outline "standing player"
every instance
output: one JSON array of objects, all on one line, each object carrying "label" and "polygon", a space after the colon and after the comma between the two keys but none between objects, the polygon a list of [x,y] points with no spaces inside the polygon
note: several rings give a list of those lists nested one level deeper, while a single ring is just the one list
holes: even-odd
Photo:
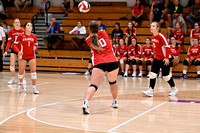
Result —
[{"label": "standing player", "polygon": [[[36,62],[35,49],[36,51],[38,47],[37,38],[34,34],[31,33],[32,29],[32,24],[29,22],[28,22],[24,25],[25,31],[25,33],[20,34],[17,39],[15,44],[13,46],[14,50],[17,52],[20,59],[21,60],[19,66],[19,73],[18,77],[21,84],[23,80],[24,69],[25,71],[26,65],[28,62],[29,64],[30,69],[31,73],[31,76],[33,88],[33,93],[35,94],[39,94],[39,91],[37,91],[36,86],[36,78],[37,80],[36,71]],[[26,87],[22,87],[22,92],[26,92]],[[21,52],[17,45],[22,45],[21,48]]]},{"label": "standing player", "polygon": [[[12,41],[14,45],[14,42],[15,44],[17,37],[20,35],[18,34],[24,33],[24,29],[22,27],[21,29],[21,24],[19,19],[15,19],[13,24],[14,28],[9,31],[8,41],[7,44],[4,55],[3,55],[4,57],[7,56],[7,52],[11,44]],[[11,48],[10,63],[11,78],[12,79],[8,81],[8,84],[12,84],[16,82],[15,79],[15,64],[17,57],[18,53],[17,52],[13,50],[13,44]],[[24,77],[23,84],[26,84],[26,81]],[[21,49],[21,45],[18,45],[18,49]]]},{"label": "standing player", "polygon": [[158,23],[159,22],[153,22],[151,23],[151,27],[150,29],[153,34],[152,37],[152,44],[154,45],[155,49],[155,57],[152,66],[150,74],[150,85],[148,90],[146,91],[142,91],[145,95],[150,96],[151,96],[152,98],[157,76],[157,75],[161,67],[162,71],[162,75],[164,80],[168,82],[172,89],[170,93],[169,92],[169,96],[175,96],[178,91],[178,90],[175,86],[175,84],[172,77],[169,75],[170,65],[169,67],[170,60],[169,62],[170,51],[170,47],[168,42],[165,36],[161,33],[159,33],[160,27]]},{"label": "standing player", "polygon": [[110,90],[112,94],[113,100],[111,107],[115,108],[119,107],[118,106],[117,100],[118,86],[116,82],[117,77],[119,68],[118,67],[118,63],[116,58],[113,52],[112,46],[110,42],[109,37],[105,30],[99,31],[99,24],[95,21],[91,21],[89,25],[90,35],[86,40],[87,43],[93,51],[93,62],[94,66],[92,72],[91,80],[91,84],[87,90],[85,95],[85,99],[83,102],[82,108],[83,110],[83,114],[89,114],[89,101],[90,101],[92,97],[98,89],[99,86],[105,74],[106,71],[109,82],[110,86]]},{"label": "standing player", "polygon": [[151,40],[148,36],[148,38],[146,38],[146,45],[143,46],[142,51],[142,57],[144,57],[140,60],[143,62],[146,62],[147,70],[148,68],[149,74],[146,76],[149,77],[151,69],[151,65],[153,61],[154,48],[153,47],[150,42],[151,42]]}]

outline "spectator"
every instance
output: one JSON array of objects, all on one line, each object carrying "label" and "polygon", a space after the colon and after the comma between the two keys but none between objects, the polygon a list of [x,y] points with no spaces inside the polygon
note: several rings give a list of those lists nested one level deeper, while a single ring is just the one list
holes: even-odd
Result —
[{"label": "spectator", "polygon": [[124,65],[126,62],[127,61],[128,47],[129,46],[125,45],[124,39],[120,39],[119,42],[119,44],[117,48],[117,59],[120,64],[121,68],[121,76],[124,76]]},{"label": "spectator", "polygon": [[3,20],[0,24],[3,28],[4,31],[6,35],[6,40],[7,40],[9,33],[9,32],[11,29],[11,27],[4,21]]},{"label": "spectator", "polygon": [[0,53],[0,72],[2,72],[3,68],[3,62],[2,57],[3,59],[2,50],[4,49],[5,39],[5,34],[2,27],[0,25],[0,46],[1,44]]},{"label": "spectator", "polygon": [[[170,26],[168,27],[172,27],[172,16],[174,20],[175,17],[176,18],[178,18],[178,16],[181,16],[182,20],[183,18],[182,17],[183,11],[183,7],[179,4],[179,0],[174,0],[173,4],[170,8],[169,12],[168,13],[168,19]],[[175,27],[174,23],[173,26]]]},{"label": "spectator", "polygon": [[[51,35],[51,37],[47,37],[43,38],[44,43],[47,47],[49,49],[56,49],[57,46],[62,42],[63,38],[62,36],[55,35]],[[61,24],[57,23],[56,18],[52,18],[51,20],[51,24],[49,25],[48,26],[46,30],[48,33],[59,33],[60,31],[60,25]]]},{"label": "spectator", "polygon": [[199,22],[200,20],[200,0],[195,0],[195,4],[190,7],[190,16],[187,16],[186,18],[190,23],[191,24],[194,26],[195,22]]},{"label": "spectator", "polygon": [[[85,35],[79,35],[75,37],[73,37],[71,42],[73,47],[77,49],[81,50],[82,44],[84,43]],[[79,22],[78,20],[77,25],[74,29],[69,32],[69,34],[86,34],[86,31],[85,26],[82,26],[82,22],[80,20]]]},{"label": "spectator", "polygon": [[[177,43],[180,45],[182,45],[184,42],[184,32],[182,28],[181,30],[180,23],[176,23],[176,27],[177,28],[173,29],[173,34],[175,38]],[[172,33],[168,32],[171,33],[167,35],[167,38],[169,42],[170,34]]]},{"label": "spectator", "polygon": [[138,62],[140,72],[138,76],[142,76],[142,61],[140,60],[141,52],[141,47],[138,43],[137,45],[137,40],[134,36],[132,39],[132,43],[129,47],[128,52],[129,50],[128,55],[128,61],[126,62],[126,66],[125,70],[124,77],[127,77],[128,76],[128,72],[130,64],[132,63],[133,71],[132,77],[136,77],[136,65]]},{"label": "spectator", "polygon": [[65,17],[69,16],[68,15],[68,11],[67,10],[70,6],[70,10],[69,13],[72,13],[73,12],[73,8],[74,6],[75,0],[70,0],[70,2],[67,2],[67,0],[63,0],[63,3],[60,4],[61,9],[65,12],[64,18]]},{"label": "spectator", "polygon": [[46,14],[46,12],[45,8],[46,4],[48,1],[49,0],[42,0],[42,1],[39,7],[39,15],[41,12],[45,12],[43,13]]},{"label": "spectator", "polygon": [[185,79],[187,78],[187,70],[189,65],[195,65],[197,70],[197,76],[198,76],[197,78],[199,81],[200,77],[200,50],[199,39],[195,38],[193,40],[193,45],[189,47],[188,54],[187,53],[188,58],[186,58],[183,62],[183,73],[182,78]]},{"label": "spectator", "polygon": [[116,22],[118,23],[115,23],[115,27],[112,32],[111,36],[113,45],[119,44],[119,39],[123,38],[123,31],[120,27],[120,23]]},{"label": "spectator", "polygon": [[[14,4],[17,9],[17,13],[18,12],[24,12],[26,8],[27,8],[30,3],[30,0],[14,0]],[[20,5],[24,5],[23,9],[20,11],[19,5],[20,7]]]},{"label": "spectator", "polygon": [[170,64],[170,73],[169,74],[172,78],[172,72],[173,66],[177,65],[179,63],[180,59],[179,55],[181,51],[181,45],[180,45],[176,42],[176,38],[175,37],[171,37],[170,53],[171,57],[172,56],[170,60],[171,60],[169,66]]},{"label": "spectator", "polygon": [[198,38],[200,41],[200,30],[199,25],[200,24],[196,23],[195,22],[194,29],[191,30],[190,37],[190,44],[193,45],[193,40],[194,38]]},{"label": "spectator", "polygon": [[139,23],[143,20],[142,16],[144,11],[144,6],[142,5],[140,0],[137,0],[136,3],[132,8],[132,19],[131,17],[132,22],[135,26],[136,28],[138,26],[138,22]]},{"label": "spectator", "polygon": [[14,0],[1,0],[5,11],[6,11],[6,8],[9,7],[13,7],[14,5]]},{"label": "spectator", "polygon": [[106,30],[106,26],[103,24],[102,23],[103,20],[100,16],[97,20],[98,24],[99,22],[100,28],[99,30],[101,31],[102,30]]},{"label": "spectator", "polygon": [[[153,0],[150,11],[150,19],[149,17],[150,21],[150,23],[151,25],[152,21],[157,21],[160,25],[164,23],[164,16],[166,11],[163,3],[158,3],[157,0]],[[150,24],[149,26],[150,28]]]},{"label": "spectator", "polygon": [[3,5],[3,4],[0,0],[0,19],[5,20],[6,19],[6,15]]},{"label": "spectator", "polygon": [[151,70],[151,65],[153,61],[154,51],[154,49],[152,45],[151,44],[151,40],[148,36],[148,38],[146,38],[146,43],[143,47],[142,50],[142,58],[140,59],[141,61],[146,63],[147,68],[149,72],[149,74],[147,76],[148,78]]},{"label": "spectator", "polygon": [[132,22],[128,22],[128,26],[125,30],[126,40],[125,39],[126,45],[130,46],[128,45],[131,43],[131,39],[132,37],[136,37],[136,29],[133,24]]}]

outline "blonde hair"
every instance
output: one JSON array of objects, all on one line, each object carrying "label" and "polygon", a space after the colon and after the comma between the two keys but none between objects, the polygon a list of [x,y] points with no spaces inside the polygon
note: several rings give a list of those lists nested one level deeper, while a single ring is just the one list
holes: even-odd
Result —
[{"label": "blonde hair", "polygon": [[158,28],[158,32],[161,32],[160,24],[157,22],[155,21],[151,23],[151,24],[155,23]]}]

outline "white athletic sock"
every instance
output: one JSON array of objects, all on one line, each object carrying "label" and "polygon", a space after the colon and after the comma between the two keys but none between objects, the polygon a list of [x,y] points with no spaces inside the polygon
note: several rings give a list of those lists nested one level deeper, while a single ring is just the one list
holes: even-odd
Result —
[{"label": "white athletic sock", "polygon": [[142,70],[139,72],[142,73]]},{"label": "white athletic sock", "polygon": [[200,71],[197,71],[197,75],[200,75]]},{"label": "white athletic sock", "polygon": [[183,74],[187,74],[187,70],[183,70]]},{"label": "white athletic sock", "polygon": [[34,86],[31,88],[36,89],[36,85],[32,85]]}]

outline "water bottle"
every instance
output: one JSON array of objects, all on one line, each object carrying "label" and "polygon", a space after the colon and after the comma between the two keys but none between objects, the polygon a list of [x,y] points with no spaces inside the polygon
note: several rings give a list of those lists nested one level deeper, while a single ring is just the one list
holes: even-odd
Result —
[{"label": "water bottle", "polygon": [[54,27],[51,27],[50,29],[51,33],[54,33]]}]

